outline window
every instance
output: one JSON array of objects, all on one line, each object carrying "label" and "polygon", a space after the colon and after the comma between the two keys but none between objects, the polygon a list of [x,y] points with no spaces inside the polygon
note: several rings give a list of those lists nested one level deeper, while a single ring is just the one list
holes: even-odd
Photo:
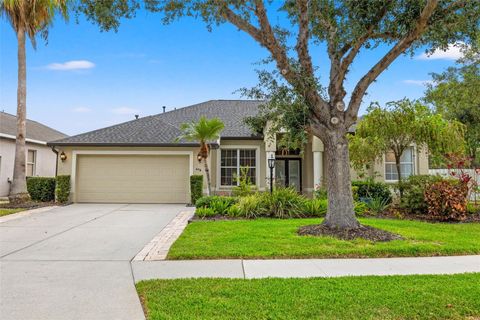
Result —
[{"label": "window", "polygon": [[36,151],[34,150],[28,150],[27,154],[26,173],[27,176],[33,176],[35,175],[36,167]]},{"label": "window", "polygon": [[241,175],[241,168],[248,168],[248,175],[252,184],[256,184],[256,149],[221,149],[220,170],[220,186],[235,186],[238,184],[236,178]]},{"label": "window", "polygon": [[[410,176],[414,174],[414,151],[413,147],[405,149],[400,158],[400,167],[402,179],[408,178]],[[385,180],[390,181],[398,181],[398,175],[393,151],[391,151],[386,153],[385,158]]]}]

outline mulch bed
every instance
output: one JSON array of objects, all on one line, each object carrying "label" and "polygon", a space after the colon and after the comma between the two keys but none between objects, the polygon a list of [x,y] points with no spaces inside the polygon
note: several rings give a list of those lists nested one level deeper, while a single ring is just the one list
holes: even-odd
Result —
[{"label": "mulch bed", "polygon": [[322,224],[314,225],[303,226],[298,229],[298,235],[323,236],[330,236],[344,240],[353,240],[359,238],[368,240],[376,242],[386,242],[394,240],[404,240],[400,235],[379,229],[368,226],[362,225],[360,227],[352,229],[345,229],[331,228],[326,226]]},{"label": "mulch bed", "polygon": [[30,201],[26,202],[13,204],[9,203],[1,203],[0,205],[0,209],[33,209],[43,207],[58,205],[57,203],[53,202],[41,202]]},{"label": "mulch bed", "polygon": [[444,221],[440,221],[434,217],[426,214],[416,214],[410,213],[404,210],[394,209],[388,209],[380,214],[373,216],[376,218],[393,219],[421,221],[425,222],[436,223],[480,223],[480,212],[471,214],[467,214],[466,220],[460,221],[450,220]]}]

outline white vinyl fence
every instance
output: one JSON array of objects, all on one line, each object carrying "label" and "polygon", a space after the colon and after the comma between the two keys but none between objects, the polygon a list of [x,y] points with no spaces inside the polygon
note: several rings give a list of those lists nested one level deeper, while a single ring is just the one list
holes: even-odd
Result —
[{"label": "white vinyl fence", "polygon": [[[450,172],[454,171],[458,174],[460,174],[461,170],[459,169],[429,169],[429,174],[432,175],[438,175],[446,177],[451,177]],[[473,169],[463,169],[463,171],[473,177],[473,178],[477,183],[477,185],[480,185],[480,174],[479,174]],[[470,200],[475,202],[480,201],[480,192],[471,192]]]}]

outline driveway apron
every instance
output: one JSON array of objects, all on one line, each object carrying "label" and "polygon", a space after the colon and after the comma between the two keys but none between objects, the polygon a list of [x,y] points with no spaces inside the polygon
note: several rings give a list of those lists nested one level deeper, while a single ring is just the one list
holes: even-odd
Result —
[{"label": "driveway apron", "polygon": [[145,319],[134,285],[130,261],[138,252],[184,208],[184,205],[137,204],[75,204],[0,224],[0,320],[18,319],[29,320],[54,319]]}]

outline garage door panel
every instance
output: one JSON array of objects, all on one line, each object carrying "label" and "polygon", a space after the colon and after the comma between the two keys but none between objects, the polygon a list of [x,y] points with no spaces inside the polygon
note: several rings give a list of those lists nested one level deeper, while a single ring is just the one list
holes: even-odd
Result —
[{"label": "garage door panel", "polygon": [[189,198],[189,156],[151,155],[79,155],[77,161],[76,202],[108,202],[131,203],[187,203]]}]

